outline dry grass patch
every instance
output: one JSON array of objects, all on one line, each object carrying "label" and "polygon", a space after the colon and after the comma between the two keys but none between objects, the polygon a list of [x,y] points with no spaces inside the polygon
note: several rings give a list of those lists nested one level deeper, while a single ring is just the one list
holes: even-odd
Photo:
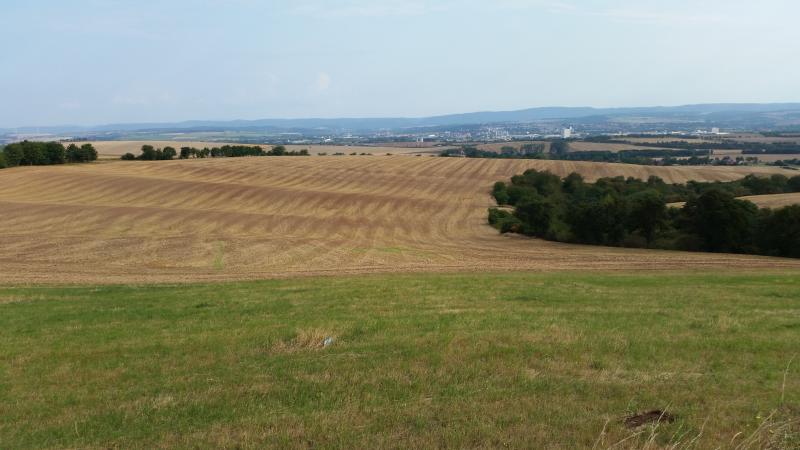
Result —
[{"label": "dry grass patch", "polygon": [[315,350],[321,350],[338,343],[338,336],[329,330],[317,328],[299,329],[291,339],[279,341],[272,345],[271,350],[275,353],[291,353],[300,351]]}]

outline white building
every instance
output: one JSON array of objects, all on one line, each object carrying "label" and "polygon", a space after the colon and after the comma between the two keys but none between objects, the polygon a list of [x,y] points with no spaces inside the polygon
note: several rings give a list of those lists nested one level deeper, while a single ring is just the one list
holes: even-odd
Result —
[{"label": "white building", "polygon": [[564,128],[562,133],[562,137],[565,139],[567,139],[571,138],[574,131],[573,127],[568,127],[570,128]]}]

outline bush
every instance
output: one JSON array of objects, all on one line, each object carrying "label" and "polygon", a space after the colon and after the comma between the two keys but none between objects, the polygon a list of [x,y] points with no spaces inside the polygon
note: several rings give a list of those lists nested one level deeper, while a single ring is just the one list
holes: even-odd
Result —
[{"label": "bush", "polygon": [[509,212],[495,208],[491,208],[489,211],[489,223],[496,228],[502,233],[515,232],[519,232],[522,225],[521,221],[515,217]]},{"label": "bush", "polygon": [[503,182],[496,182],[491,193],[499,205],[503,205],[508,204],[509,199],[509,195],[508,193],[506,184]]}]

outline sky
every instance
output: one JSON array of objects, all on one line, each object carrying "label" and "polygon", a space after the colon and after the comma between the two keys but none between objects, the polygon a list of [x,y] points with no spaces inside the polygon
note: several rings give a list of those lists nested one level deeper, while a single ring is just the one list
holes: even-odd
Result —
[{"label": "sky", "polygon": [[491,110],[509,110],[545,106],[644,106],[728,102],[800,102],[800,1],[791,0],[301,0],[0,0],[0,128],[57,125],[96,125],[113,123],[278,118],[338,117],[412,117]]}]

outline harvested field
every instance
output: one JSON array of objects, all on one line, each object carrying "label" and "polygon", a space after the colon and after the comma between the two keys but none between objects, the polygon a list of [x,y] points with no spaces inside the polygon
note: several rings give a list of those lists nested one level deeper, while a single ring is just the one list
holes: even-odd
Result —
[{"label": "harvested field", "polygon": [[789,193],[785,194],[762,195],[742,197],[742,199],[750,201],[763,208],[777,208],[791,205],[800,204],[800,193]]},{"label": "harvested field", "polygon": [[[92,143],[101,158],[117,158],[128,152],[138,155],[141,151],[142,145],[152,145],[157,148],[161,148],[169,146],[178,149],[182,147],[209,148],[227,145],[256,145],[251,144],[216,142],[190,141],[97,141]],[[287,150],[297,150],[306,149],[313,155],[320,153],[326,153],[330,154],[339,153],[349,154],[354,152],[359,153],[370,153],[376,155],[384,155],[388,153],[397,154],[425,154],[441,152],[442,148],[416,148],[405,146],[346,146],[324,145],[286,145]],[[260,145],[268,151],[273,145]]]},{"label": "harvested field", "polygon": [[647,270],[699,268],[800,268],[800,260],[607,248],[571,245],[500,235],[486,224],[486,208],[494,204],[488,193],[493,183],[530,168],[547,169],[564,176],[575,170],[590,178],[618,175],[646,178],[654,174],[670,182],[684,182],[691,179],[729,181],[751,173],[779,173],[780,169],[763,167],[661,167],[555,161],[395,157],[268,157],[27,167],[0,170],[0,226],[4,231],[0,283],[111,283],[251,279],[308,275],[388,272],[542,270]]},{"label": "harvested field", "polygon": [[743,154],[742,150],[714,150],[713,155],[716,157],[730,156],[731,158],[742,157],[756,157],[761,162],[767,163],[782,160],[800,159],[800,154]]}]

